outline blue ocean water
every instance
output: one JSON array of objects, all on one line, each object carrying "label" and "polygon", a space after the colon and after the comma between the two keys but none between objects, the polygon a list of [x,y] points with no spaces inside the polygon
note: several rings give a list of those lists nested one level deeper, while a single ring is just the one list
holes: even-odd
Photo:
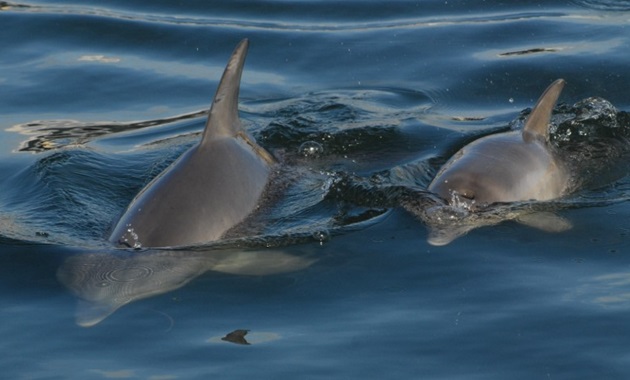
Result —
[{"label": "blue ocean water", "polygon": [[[428,245],[426,225],[401,207],[379,202],[378,193],[344,194],[339,178],[388,181],[411,188],[425,188],[443,160],[474,137],[514,126],[550,82],[560,77],[568,81],[560,100],[568,107],[589,97],[604,98],[620,111],[629,111],[630,2],[593,0],[534,2],[402,1],[316,1],[82,1],[0,2],[0,135],[0,330],[2,334],[0,367],[5,378],[66,379],[284,378],[572,379],[626,379],[630,374],[627,347],[630,342],[629,178],[623,177],[577,194],[559,212],[574,228],[554,235],[510,221],[477,229],[441,248]],[[287,190],[254,239],[236,240],[208,253],[203,250],[119,252],[106,242],[108,232],[135,193],[199,138],[207,110],[230,52],[243,37],[251,43],[242,82],[240,112],[245,126],[261,145],[287,160],[296,184]],[[91,327],[82,327],[81,291],[68,286],[72,278],[86,278],[98,286],[124,289],[141,278],[160,278],[161,268],[179,269],[154,295],[125,305]],[[240,344],[221,339],[236,330],[249,330]],[[304,143],[322,147],[321,155],[304,157]],[[98,267],[123,263],[105,274]]]}]

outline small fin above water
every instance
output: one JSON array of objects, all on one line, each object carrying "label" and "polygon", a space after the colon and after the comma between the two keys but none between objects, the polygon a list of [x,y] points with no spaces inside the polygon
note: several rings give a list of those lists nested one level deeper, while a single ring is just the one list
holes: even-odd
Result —
[{"label": "small fin above water", "polygon": [[519,215],[515,220],[521,224],[547,232],[556,233],[567,231],[573,227],[571,222],[567,219],[551,212],[534,212],[536,213],[531,213]]},{"label": "small fin above water", "polygon": [[221,137],[236,137],[241,131],[241,123],[238,114],[238,102],[240,83],[244,64],[248,49],[249,43],[247,39],[243,39],[238,45],[233,52],[223,74],[212,103],[209,115],[206,124],[202,139],[201,146],[211,140]]},{"label": "small fin above water", "polygon": [[536,140],[548,141],[549,135],[549,125],[552,111],[566,82],[562,79],[558,79],[549,86],[547,88],[541,96],[528,117],[523,130],[522,135],[525,142],[528,142]]},{"label": "small fin above water", "polygon": [[249,331],[250,330],[243,329],[239,329],[231,332],[222,337],[221,340],[224,341],[237,344],[244,345],[250,345],[250,343],[246,340],[245,336]]}]

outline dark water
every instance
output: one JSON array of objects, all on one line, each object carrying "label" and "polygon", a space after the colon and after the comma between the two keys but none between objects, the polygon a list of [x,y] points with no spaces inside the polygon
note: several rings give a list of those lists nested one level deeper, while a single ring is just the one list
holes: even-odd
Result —
[{"label": "dark water", "polygon": [[[0,141],[0,320],[2,377],[32,379],[103,379],[245,378],[626,379],[630,374],[630,285],[628,177],[596,178],[589,188],[561,202],[560,213],[574,228],[554,235],[511,222],[480,228],[444,247],[429,246],[424,224],[402,208],[379,203],[378,192],[349,195],[343,179],[422,190],[450,154],[479,135],[519,125],[519,117],[557,77],[567,80],[556,122],[575,120],[572,105],[592,96],[605,99],[620,111],[629,111],[630,3],[624,1],[474,2],[450,1],[233,1],[227,2],[111,1],[0,3],[0,108],[2,133]],[[241,118],[260,144],[287,160],[293,183],[255,231],[256,238],[234,241],[209,253],[199,249],[170,252],[116,252],[106,241],[108,230],[138,190],[197,140],[205,120],[204,115],[231,50],[245,36],[251,44],[241,87]],[[62,283],[71,273],[88,275],[102,262],[133,263],[94,282],[125,287],[125,275],[143,277],[142,269],[178,268],[179,274],[162,284],[164,293],[127,304],[91,328],[76,325],[77,298]],[[246,346],[220,339],[238,328],[248,330]],[[304,158],[304,147],[317,143],[323,152]],[[585,125],[609,125],[596,111]],[[589,169],[605,173],[609,162]],[[621,127],[628,126],[626,116],[618,114]],[[568,130],[559,126],[558,139]]]}]

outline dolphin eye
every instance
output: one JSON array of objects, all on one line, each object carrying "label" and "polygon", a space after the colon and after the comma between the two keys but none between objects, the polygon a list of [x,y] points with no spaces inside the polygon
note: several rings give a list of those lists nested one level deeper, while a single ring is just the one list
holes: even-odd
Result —
[{"label": "dolphin eye", "polygon": [[467,190],[465,190],[458,194],[460,195],[460,196],[469,200],[474,200],[475,198],[475,196],[474,192]]}]

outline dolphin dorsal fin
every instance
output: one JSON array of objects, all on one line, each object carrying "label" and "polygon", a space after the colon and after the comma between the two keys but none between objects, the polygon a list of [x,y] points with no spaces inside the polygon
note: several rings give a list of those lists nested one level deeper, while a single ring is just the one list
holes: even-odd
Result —
[{"label": "dolphin dorsal fin", "polygon": [[219,137],[235,137],[241,130],[241,123],[238,114],[238,100],[241,77],[249,43],[247,39],[243,39],[238,45],[233,52],[221,78],[220,82],[213,100],[201,142],[202,145],[209,141]]},{"label": "dolphin dorsal fin", "polygon": [[564,79],[557,79],[547,88],[541,96],[528,117],[523,130],[522,135],[525,142],[533,141],[537,139],[539,140],[548,141],[549,131],[548,124],[549,126],[552,111],[565,84]]}]

